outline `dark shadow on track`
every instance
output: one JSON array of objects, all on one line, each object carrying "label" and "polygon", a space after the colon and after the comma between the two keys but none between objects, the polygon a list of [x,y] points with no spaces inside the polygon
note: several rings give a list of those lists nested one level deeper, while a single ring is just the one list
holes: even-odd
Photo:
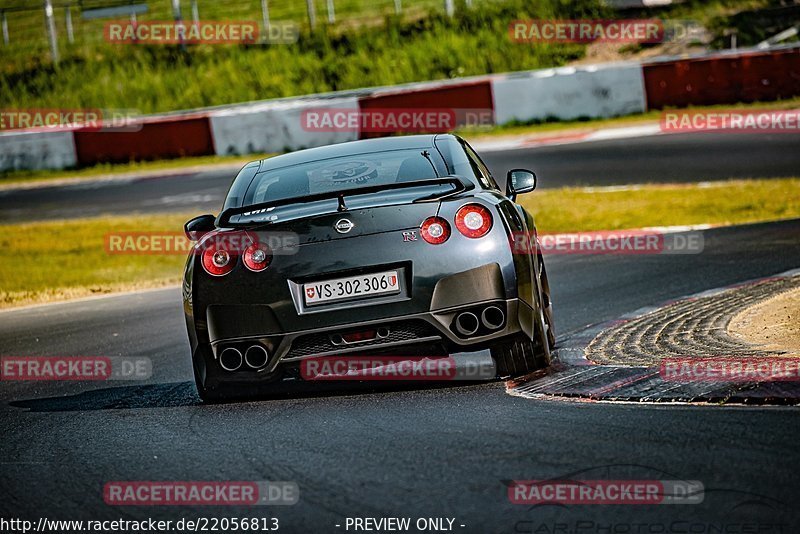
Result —
[{"label": "dark shadow on track", "polygon": [[[200,400],[192,381],[149,385],[131,385],[86,391],[73,395],[22,400],[9,402],[9,406],[25,409],[31,412],[58,412],[160,408],[169,408],[206,405]],[[457,382],[413,382],[358,383],[316,383],[290,382],[272,385],[269,391],[263,391],[249,397],[227,401],[223,404],[275,400],[289,400],[319,397],[364,395],[402,391],[444,389],[490,383],[480,382],[459,381]]]}]

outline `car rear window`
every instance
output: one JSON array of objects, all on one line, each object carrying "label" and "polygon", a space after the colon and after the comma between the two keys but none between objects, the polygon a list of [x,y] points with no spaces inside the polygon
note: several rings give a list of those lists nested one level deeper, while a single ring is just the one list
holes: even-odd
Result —
[{"label": "car rear window", "polygon": [[243,205],[251,205],[271,201],[295,198],[334,191],[346,191],[368,186],[436,178],[437,174],[430,159],[433,155],[423,150],[413,149],[361,154],[315,161],[293,166],[271,170],[256,174],[247,191]]}]

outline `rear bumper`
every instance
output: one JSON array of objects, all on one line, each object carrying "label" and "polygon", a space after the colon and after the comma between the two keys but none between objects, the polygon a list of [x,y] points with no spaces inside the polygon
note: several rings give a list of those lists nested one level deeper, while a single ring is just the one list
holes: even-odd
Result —
[{"label": "rear bumper", "polygon": [[[377,354],[400,356],[411,354],[419,356],[440,356],[486,349],[502,340],[523,334],[532,339],[535,311],[524,299],[507,297],[510,283],[517,292],[516,277],[508,279],[498,263],[490,263],[441,278],[431,286],[429,305],[425,311],[382,317],[378,312],[386,309],[386,304],[372,305],[369,300],[358,303],[364,305],[362,309],[334,310],[336,318],[346,312],[349,321],[331,320],[329,313],[317,313],[319,327],[282,331],[277,312],[269,305],[209,305],[207,312],[209,343],[199,343],[195,349],[195,358],[201,358],[207,383],[263,383],[279,378],[285,369],[305,359],[335,355],[344,357]],[[244,362],[234,371],[222,369],[219,356],[228,348],[234,348],[243,354],[253,346],[264,347],[270,355],[265,365],[255,369]],[[380,332],[381,336],[364,342],[342,343],[341,334],[364,330]],[[456,326],[456,319],[463,313],[472,313],[478,321],[478,329],[473,333],[466,334]],[[487,321],[483,312],[491,307],[502,310],[503,322]]]},{"label": "rear bumper", "polygon": [[[517,299],[503,300],[491,299],[467,303],[434,311],[377,320],[355,321],[344,325],[330,326],[276,335],[270,334],[239,336],[216,340],[210,343],[216,357],[223,348],[236,344],[260,343],[267,347],[271,356],[272,369],[278,362],[299,360],[308,357],[345,354],[404,347],[419,344],[441,344],[446,348],[456,350],[475,347],[512,334],[523,333],[531,335],[530,328],[523,326],[532,324],[533,311],[528,304]],[[474,335],[460,335],[455,326],[455,317],[463,312],[473,313],[480,320],[482,311],[489,306],[500,308],[504,315],[503,325],[491,329],[482,324]],[[366,329],[375,330],[385,330],[386,334],[372,342],[352,343],[333,342],[329,339],[339,333]]]},{"label": "rear bumper", "polygon": [[[490,232],[481,239],[470,239],[455,231],[447,242],[433,246],[420,239],[405,242],[401,230],[301,245],[294,254],[286,256],[275,255],[269,268],[261,273],[252,273],[240,266],[221,279],[209,278],[198,264],[199,258],[190,258],[187,272],[184,302],[195,361],[212,380],[216,376],[225,381],[264,381],[276,377],[281,367],[312,357],[333,354],[363,354],[368,351],[397,351],[396,356],[411,348],[450,354],[488,348],[502,339],[523,333],[533,338],[535,284],[529,258],[511,253],[506,226],[498,218]],[[347,302],[307,307],[302,303],[302,285],[342,277],[379,272],[397,269],[401,283],[401,294]],[[267,364],[257,369],[223,371],[219,364],[220,354],[228,347],[234,347],[242,353],[254,344],[264,347],[269,355]],[[504,312],[504,323],[496,328],[479,328],[473,335],[463,336],[453,326],[458,313],[471,312],[478,317],[486,306],[496,306]],[[373,327],[388,329],[389,333],[380,343],[351,346],[330,346],[331,334]]]},{"label": "rear bumper", "polygon": [[[281,379],[287,372],[294,373],[303,360],[334,355],[343,359],[363,357],[368,355],[432,357],[453,356],[458,360],[458,353],[469,353],[490,348],[497,343],[524,334],[531,338],[530,326],[533,321],[533,311],[528,304],[517,299],[503,301],[494,300],[385,320],[354,323],[345,327],[331,327],[287,333],[279,338],[272,336],[251,336],[220,340],[208,345],[198,345],[194,358],[202,358],[206,385],[213,387],[219,383],[249,385],[262,384]],[[484,326],[474,335],[464,337],[453,329],[454,318],[461,312],[477,312],[488,306],[497,306],[505,311],[505,321],[501,327],[489,331]],[[265,366],[255,369],[244,363],[236,371],[224,370],[220,364],[219,355],[228,348],[235,348],[243,354],[252,346],[268,347],[269,359]],[[348,345],[334,345],[330,339],[344,330],[368,329],[376,330],[383,328],[388,330],[387,336],[375,342],[355,343]]]}]

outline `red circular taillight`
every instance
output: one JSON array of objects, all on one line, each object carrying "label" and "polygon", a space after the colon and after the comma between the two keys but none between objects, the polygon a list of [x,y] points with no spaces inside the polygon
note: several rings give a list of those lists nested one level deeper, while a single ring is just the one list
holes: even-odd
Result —
[{"label": "red circular taillight", "polygon": [[237,253],[228,246],[225,245],[225,241],[217,239],[216,236],[211,236],[203,241],[200,245],[202,251],[201,262],[205,271],[212,276],[222,276],[231,272],[235,266]]},{"label": "red circular taillight", "polygon": [[455,217],[455,222],[456,226],[461,233],[467,237],[472,238],[479,238],[484,236],[491,230],[493,222],[491,213],[488,209],[481,205],[477,204],[467,204],[459,209]]},{"label": "red circular taillight", "polygon": [[243,259],[245,266],[250,270],[254,272],[259,272],[265,270],[270,264],[272,260],[272,254],[270,249],[265,243],[255,243],[250,245],[245,249]]},{"label": "red circular taillight", "polygon": [[426,242],[433,244],[440,244],[445,242],[450,237],[451,231],[449,223],[443,218],[433,216],[435,217],[430,217],[423,222],[420,228],[421,235]]}]

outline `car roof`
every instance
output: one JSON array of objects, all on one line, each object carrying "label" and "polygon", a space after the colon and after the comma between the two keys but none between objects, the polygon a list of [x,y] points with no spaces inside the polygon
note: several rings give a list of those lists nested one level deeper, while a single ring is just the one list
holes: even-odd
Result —
[{"label": "car roof", "polygon": [[418,135],[387,137],[354,141],[301,150],[265,159],[259,161],[258,173],[270,170],[304,163],[338,157],[394,150],[435,148],[434,142],[438,138],[453,137],[449,135],[435,134],[433,135]]}]

